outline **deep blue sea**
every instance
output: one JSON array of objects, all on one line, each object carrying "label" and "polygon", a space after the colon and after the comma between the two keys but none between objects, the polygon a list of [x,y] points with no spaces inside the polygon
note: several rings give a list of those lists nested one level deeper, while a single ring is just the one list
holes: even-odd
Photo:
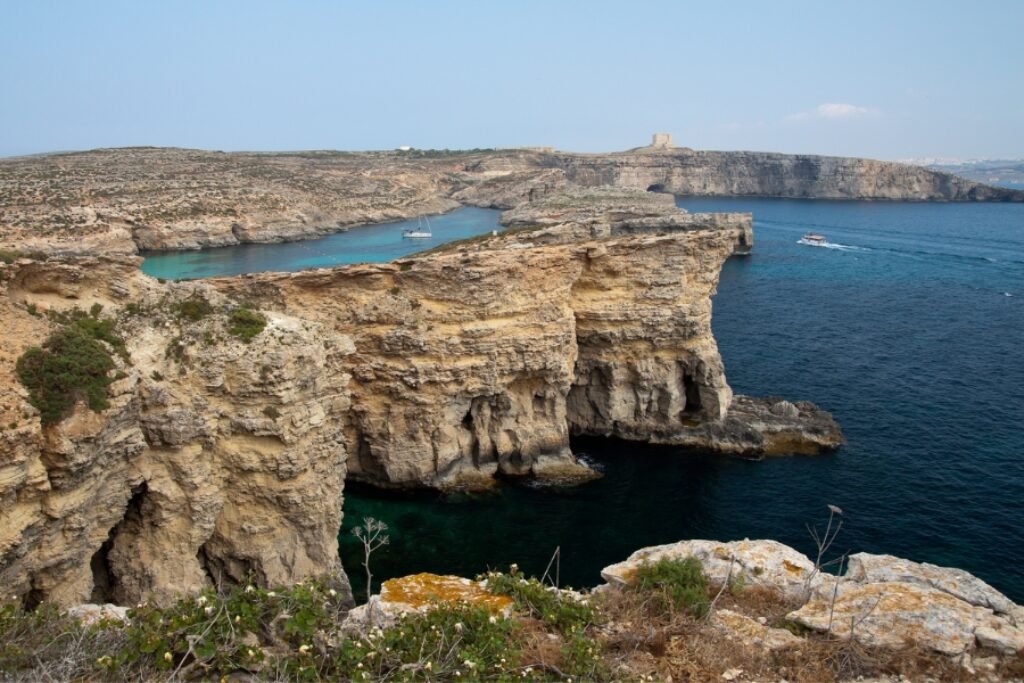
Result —
[{"label": "deep blue sea", "polygon": [[[577,440],[573,447],[604,468],[605,478],[575,489],[555,490],[510,483],[487,495],[394,494],[349,485],[345,495],[342,560],[359,592],[363,568],[350,529],[368,514],[389,523],[391,543],[372,558],[376,580],[422,570],[471,575],[515,562],[531,573],[542,573],[556,547],[561,547],[561,582],[579,586],[599,583],[598,570],[642,546],[689,538],[775,538],[809,553],[813,546],[804,525],[825,522],[827,504],[839,505],[846,514],[835,550],[883,552],[970,570],[1020,602],[1024,601],[1024,205],[815,201],[759,199],[680,199],[679,204],[693,211],[752,211],[755,218],[755,253],[726,262],[714,304],[714,327],[730,383],[737,392],[811,400],[834,412],[850,443],[831,455],[753,461],[598,439]],[[165,277],[190,277],[390,259],[426,246],[400,240],[401,224],[367,227],[307,243],[255,245],[147,258],[144,270]],[[439,241],[492,230],[497,213],[467,208],[432,220]],[[803,246],[796,242],[807,230],[826,234],[831,248]],[[442,233],[445,220],[463,225],[459,234]]]},{"label": "deep blue sea", "polygon": [[[755,217],[755,253],[726,262],[714,304],[714,327],[731,386],[738,392],[812,400],[834,412],[850,443],[832,455],[752,461],[604,440],[578,440],[573,446],[604,467],[604,479],[575,489],[562,491],[507,484],[500,493],[478,496],[394,495],[350,487],[346,492],[342,552],[344,564],[360,590],[360,558],[348,530],[368,514],[387,521],[392,543],[373,558],[375,576],[384,578],[422,570],[468,575],[516,562],[530,573],[542,573],[556,547],[561,547],[561,581],[578,586],[599,583],[598,570],[642,546],[689,538],[775,538],[809,553],[814,548],[804,525],[825,522],[827,504],[839,505],[846,515],[835,550],[886,553],[967,569],[1024,602],[1024,205],[864,202],[752,199],[680,199],[679,204],[693,211],[751,211]],[[807,230],[825,233],[833,248],[802,246],[796,242]]]}]

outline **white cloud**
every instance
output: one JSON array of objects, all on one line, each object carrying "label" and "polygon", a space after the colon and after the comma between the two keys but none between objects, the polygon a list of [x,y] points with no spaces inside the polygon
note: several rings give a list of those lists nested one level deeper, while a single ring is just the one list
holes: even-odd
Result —
[{"label": "white cloud", "polygon": [[799,112],[786,117],[786,122],[799,122],[811,120],[845,120],[875,118],[880,117],[880,111],[875,108],[843,103],[824,103],[817,106],[814,110],[807,112]]}]

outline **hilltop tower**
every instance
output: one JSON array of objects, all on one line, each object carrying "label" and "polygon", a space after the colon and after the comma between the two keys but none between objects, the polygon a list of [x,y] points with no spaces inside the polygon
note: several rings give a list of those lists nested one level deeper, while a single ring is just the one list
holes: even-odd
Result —
[{"label": "hilltop tower", "polygon": [[671,133],[653,133],[651,147],[658,149],[671,149],[673,146]]}]

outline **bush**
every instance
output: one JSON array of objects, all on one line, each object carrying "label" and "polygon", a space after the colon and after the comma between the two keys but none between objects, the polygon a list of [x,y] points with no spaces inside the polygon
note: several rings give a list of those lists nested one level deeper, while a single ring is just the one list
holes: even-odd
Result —
[{"label": "bush", "polygon": [[697,558],[691,556],[681,559],[663,558],[652,564],[645,562],[637,569],[633,585],[635,590],[651,594],[655,609],[665,610],[687,609],[694,617],[702,617],[707,614],[709,608],[708,585],[701,563]]},{"label": "bush", "polygon": [[540,619],[565,633],[575,630],[581,630],[593,623],[595,616],[594,610],[588,603],[575,600],[552,588],[546,586],[535,578],[526,579],[520,570],[514,564],[508,574],[492,572],[480,578],[486,580],[488,590],[493,593],[511,597],[519,611]]},{"label": "bush", "polygon": [[0,263],[10,264],[23,257],[23,253],[17,250],[7,249],[0,249]]},{"label": "bush", "polygon": [[29,402],[40,411],[41,422],[44,426],[58,423],[70,414],[78,400],[84,400],[91,410],[99,412],[110,406],[106,394],[107,386],[114,381],[109,375],[115,364],[108,350],[99,341],[105,341],[126,355],[123,341],[113,334],[113,321],[99,321],[93,318],[80,318],[52,334],[41,347],[31,347],[17,360],[16,369],[19,379],[29,392]]},{"label": "bush", "polygon": [[267,321],[265,317],[257,311],[247,308],[238,308],[231,312],[229,319],[229,332],[247,342],[259,334],[265,328]]},{"label": "bush", "polygon": [[176,304],[176,309],[179,318],[195,321],[201,320],[213,312],[213,307],[206,299],[197,295]]},{"label": "bush", "polygon": [[596,610],[587,602],[579,600],[544,584],[536,578],[526,579],[514,564],[508,574],[493,572],[478,578],[485,579],[489,591],[512,598],[518,612],[538,619],[559,632],[563,638],[560,649],[561,672],[581,680],[596,681],[608,679],[610,675],[602,659],[603,649],[590,632],[597,618]]}]

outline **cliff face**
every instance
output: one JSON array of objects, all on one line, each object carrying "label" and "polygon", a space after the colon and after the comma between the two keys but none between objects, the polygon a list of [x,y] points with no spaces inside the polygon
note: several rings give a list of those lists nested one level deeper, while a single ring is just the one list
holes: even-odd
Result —
[{"label": "cliff face", "polygon": [[992,187],[919,167],[862,159],[761,153],[652,149],[604,154],[495,150],[414,155],[383,152],[230,153],[158,148],[129,148],[0,160],[0,246],[65,254],[132,254],[140,250],[191,249],[251,242],[273,242],[322,236],[356,224],[381,222],[452,210],[462,204],[510,208],[574,187],[610,186],[707,196],[759,196],[842,199],[895,199],[973,201],[1024,201],[1024,192]]},{"label": "cliff face", "polygon": [[[732,397],[710,328],[711,299],[723,261],[742,244],[749,249],[751,216],[744,214],[685,214],[665,195],[604,190],[555,196],[505,216],[511,233],[448,246],[437,252],[391,264],[213,280],[211,284],[234,297],[259,299],[290,315],[310,317],[353,339],[356,351],[348,360],[353,404],[348,431],[351,476],[389,485],[478,485],[497,473],[548,476],[586,476],[568,451],[570,431],[696,445],[733,453],[758,454],[783,450],[782,439],[792,442],[788,451],[836,446],[842,440],[831,418],[810,406],[803,414],[791,404],[772,414],[772,404]],[[764,408],[759,428],[729,422],[735,400]],[[800,426],[814,416],[820,417],[821,434],[806,441]]]},{"label": "cliff face", "polygon": [[[261,583],[285,583],[340,570],[336,545],[345,475],[387,486],[488,486],[497,473],[574,480],[595,476],[569,452],[570,433],[603,434],[756,455],[835,447],[842,439],[832,417],[811,405],[732,396],[711,331],[711,299],[724,259],[751,244],[750,214],[689,214],[674,207],[671,197],[642,191],[586,190],[548,198],[507,214],[508,232],[453,244],[397,263],[164,284],[139,274],[136,259],[20,260],[0,268],[2,324],[12,333],[3,360],[2,408],[15,420],[3,433],[0,466],[0,580],[27,601],[163,601],[211,583],[240,581],[250,574]],[[13,373],[14,359],[57,325],[38,314],[95,304],[115,319],[129,356],[109,391],[111,406],[99,414],[79,406],[72,417],[42,429]],[[247,344],[233,334],[231,319],[243,301],[262,309],[267,325]]]},{"label": "cliff face", "polygon": [[[131,359],[109,391],[111,406],[99,414],[79,405],[72,417],[42,430],[15,379],[3,383],[4,404],[28,418],[2,432],[0,582],[30,603],[43,599],[68,604],[99,600],[131,605],[142,600],[165,602],[213,583],[240,581],[250,574],[261,583],[290,583],[312,575],[336,574],[347,589],[338,559],[336,536],[340,522],[345,453],[340,424],[349,404],[341,358],[352,351],[349,341],[336,335],[326,344],[317,324],[272,314],[257,344],[246,344],[225,332],[224,314],[233,304],[203,285],[161,286],[137,272],[137,261],[90,261],[69,263],[21,263],[4,269],[4,327],[19,329],[30,321],[37,329],[9,337],[14,355],[42,340],[49,326],[17,304],[34,304],[38,311],[99,303],[117,314]],[[208,297],[215,311],[200,321],[174,315],[178,302]]]},{"label": "cliff face", "polygon": [[563,171],[569,185],[595,186],[608,185],[700,196],[754,196],[831,199],[934,200],[959,201],[1024,201],[1024,192],[994,187],[920,167],[868,159],[747,152],[696,151],[681,149],[606,155],[550,155],[544,163]]}]

